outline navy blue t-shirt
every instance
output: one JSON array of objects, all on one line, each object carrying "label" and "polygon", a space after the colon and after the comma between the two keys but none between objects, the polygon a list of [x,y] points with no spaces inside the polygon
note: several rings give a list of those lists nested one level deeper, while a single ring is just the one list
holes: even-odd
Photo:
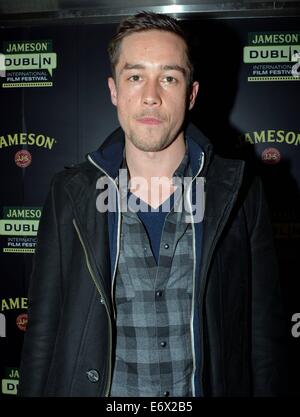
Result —
[{"label": "navy blue t-shirt", "polygon": [[[157,264],[158,263],[160,244],[161,238],[166,217],[169,212],[165,207],[172,209],[174,202],[174,193],[172,193],[170,197],[166,200],[158,207],[155,209],[150,206],[145,202],[139,198],[134,196],[136,198],[136,202],[141,208],[141,210],[137,211],[137,215],[143,224],[149,238],[151,249]],[[128,191],[128,199],[132,193]]]}]

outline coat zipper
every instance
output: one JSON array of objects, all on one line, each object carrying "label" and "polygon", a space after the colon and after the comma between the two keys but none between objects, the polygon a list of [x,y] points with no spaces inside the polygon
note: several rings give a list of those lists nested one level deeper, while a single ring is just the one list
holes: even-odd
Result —
[{"label": "coat zipper", "polygon": [[[84,244],[82,237],[75,219],[73,219],[73,223],[81,244],[84,251],[87,267],[90,274],[95,285],[100,296],[100,301],[105,307],[107,313],[109,324],[109,352],[112,352],[112,326],[111,319],[109,311],[108,306],[103,295],[104,293],[105,292],[102,293],[94,274],[89,260],[87,250]],[[103,396],[108,397],[110,388],[111,378],[111,353],[109,356],[109,366],[108,381],[105,386],[105,391]]]},{"label": "coat zipper", "polygon": [[[188,194],[188,199],[190,215],[192,228],[193,242],[193,285],[192,300],[191,317],[190,321],[191,343],[192,347],[193,365],[193,371],[191,380],[192,382],[192,394],[195,398],[195,378],[196,364],[195,353],[194,330],[194,325],[195,303],[195,283],[196,261],[195,238],[195,230],[192,212],[191,193],[192,189],[192,185],[195,179],[201,172],[203,168],[204,164],[204,152],[202,154],[201,164],[197,173],[193,178],[189,185]],[[202,350],[202,360],[203,358],[203,348]],[[203,197],[205,200],[205,195]],[[202,374],[201,379],[202,381]]]},{"label": "coat zipper", "polygon": [[111,292],[111,296],[113,312],[114,319],[116,319],[115,307],[114,298],[114,288],[116,272],[117,268],[118,260],[120,249],[120,237],[121,223],[121,219],[120,206],[121,208],[120,195],[119,190],[117,185],[113,178],[108,175],[107,172],[94,162],[92,158],[88,154],[88,160],[96,167],[101,171],[111,180],[115,187],[117,192],[118,202],[118,219],[117,240],[117,249],[114,267],[114,270],[112,279]]}]

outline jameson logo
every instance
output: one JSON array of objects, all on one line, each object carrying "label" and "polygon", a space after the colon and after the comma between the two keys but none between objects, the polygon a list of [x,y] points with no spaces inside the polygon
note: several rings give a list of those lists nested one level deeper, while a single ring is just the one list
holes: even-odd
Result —
[{"label": "jameson logo", "polygon": [[19,369],[17,368],[6,368],[5,371],[5,377],[2,381],[1,387],[2,389],[2,394],[16,395],[17,393],[18,386],[19,382]]},{"label": "jameson logo", "polygon": [[4,136],[0,136],[0,149],[3,148],[13,146],[25,145],[38,146],[36,147],[52,150],[53,146],[56,142],[56,139],[42,134],[28,133],[15,133],[11,134],[8,134]]},{"label": "jameson logo", "polygon": [[1,311],[16,310],[23,309],[27,309],[28,307],[28,298],[24,297],[17,297],[15,298],[10,298],[2,299],[1,302]]},{"label": "jameson logo", "polygon": [[37,241],[36,238],[40,219],[42,211],[42,207],[3,207],[3,213],[2,218],[0,221],[0,235],[4,236],[7,240],[3,248],[3,253],[34,253]]},{"label": "jameson logo", "polygon": [[296,81],[300,79],[298,70],[300,58],[300,32],[263,32],[259,33],[253,32],[248,33],[248,45],[244,47],[243,56],[243,62],[248,65],[248,81],[256,82],[261,81]]},{"label": "jameson logo", "polygon": [[37,52],[48,52],[53,49],[52,48],[52,42],[50,41],[36,41],[32,42],[6,42],[4,43],[5,49],[4,47],[4,52],[11,54],[12,53],[21,53],[26,52],[24,53]]},{"label": "jameson logo", "polygon": [[252,145],[259,144],[263,144],[278,143],[295,146],[300,146],[300,133],[293,131],[278,130],[268,129],[270,130],[255,131],[251,132],[247,132],[239,137],[239,145],[242,146],[246,144],[250,144]]},{"label": "jameson logo", "polygon": [[253,45],[278,44],[282,44],[299,45],[300,43],[300,32],[298,33],[249,33],[248,36],[249,43]]},{"label": "jameson logo", "polygon": [[57,68],[57,54],[52,49],[52,40],[39,40],[37,41],[11,41],[3,43],[2,60],[2,64],[5,76],[2,79],[2,88],[25,87],[50,87],[54,84],[52,80],[53,74],[53,70]]},{"label": "jameson logo", "polygon": [[4,207],[3,210],[3,217],[5,218],[12,219],[10,218],[26,220],[29,219],[39,220],[41,216],[41,208],[21,207]]},{"label": "jameson logo", "polygon": [[23,207],[3,207],[3,219],[0,220],[0,235],[21,236],[36,236],[37,233],[39,220],[41,216],[41,208]]}]

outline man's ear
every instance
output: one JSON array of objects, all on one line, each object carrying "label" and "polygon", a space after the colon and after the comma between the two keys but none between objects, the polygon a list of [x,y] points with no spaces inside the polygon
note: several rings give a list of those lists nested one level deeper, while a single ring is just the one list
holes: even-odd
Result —
[{"label": "man's ear", "polygon": [[109,77],[108,80],[108,85],[110,92],[111,96],[111,100],[114,105],[117,106],[117,90],[115,82],[113,78],[111,77]]},{"label": "man's ear", "polygon": [[199,87],[199,83],[196,81],[194,81],[190,90],[189,99],[189,110],[191,110],[194,106],[196,98],[198,93]]}]

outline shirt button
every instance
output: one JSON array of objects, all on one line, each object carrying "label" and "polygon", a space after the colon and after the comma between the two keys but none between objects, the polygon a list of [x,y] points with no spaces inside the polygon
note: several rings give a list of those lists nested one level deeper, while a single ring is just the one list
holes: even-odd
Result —
[{"label": "shirt button", "polygon": [[170,395],[169,391],[165,391],[163,394],[164,397],[168,397]]},{"label": "shirt button", "polygon": [[93,383],[98,382],[100,377],[98,371],[94,369],[92,369],[86,372],[88,380]]},{"label": "shirt button", "polygon": [[163,342],[160,342],[161,347],[165,347],[167,343],[165,341],[161,341]]},{"label": "shirt button", "polygon": [[167,244],[164,244],[164,248],[167,249],[169,249],[169,244],[165,243]]},{"label": "shirt button", "polygon": [[156,291],[156,295],[157,297],[161,297],[163,293],[161,290],[157,290],[159,291]]}]

